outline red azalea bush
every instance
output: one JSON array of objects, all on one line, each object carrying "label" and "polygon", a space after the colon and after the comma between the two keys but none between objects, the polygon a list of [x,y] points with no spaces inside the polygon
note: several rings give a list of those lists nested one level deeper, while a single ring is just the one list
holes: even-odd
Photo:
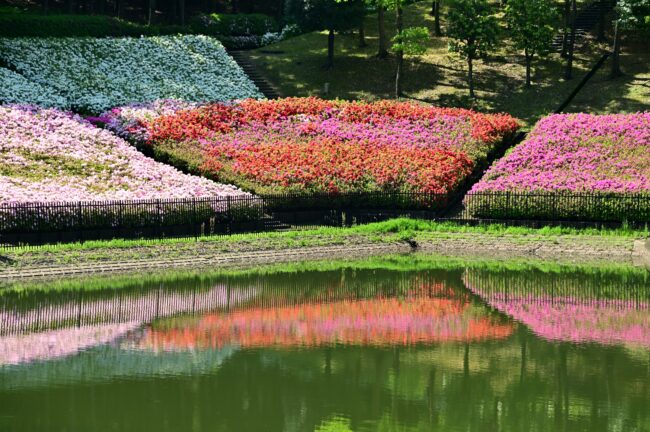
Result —
[{"label": "red azalea bush", "polygon": [[432,148],[401,148],[381,146],[366,142],[342,142],[330,139],[318,139],[307,143],[266,143],[251,147],[221,146],[216,145],[208,149],[204,169],[210,172],[216,172],[227,169],[225,160],[230,162],[230,169],[233,175],[253,179],[263,186],[278,186],[284,189],[335,192],[374,190],[411,190],[430,193],[447,193],[462,179],[471,173],[473,163],[462,153]]},{"label": "red azalea bush", "polygon": [[484,114],[465,109],[438,108],[403,102],[385,101],[370,103],[320,100],[316,98],[289,98],[269,101],[249,100],[227,104],[210,104],[178,110],[174,112],[149,118],[142,124],[148,144],[173,160],[193,161],[194,167],[213,178],[233,183],[258,193],[295,192],[329,192],[414,191],[445,194],[454,190],[499,142],[516,131],[519,122],[507,114]]}]

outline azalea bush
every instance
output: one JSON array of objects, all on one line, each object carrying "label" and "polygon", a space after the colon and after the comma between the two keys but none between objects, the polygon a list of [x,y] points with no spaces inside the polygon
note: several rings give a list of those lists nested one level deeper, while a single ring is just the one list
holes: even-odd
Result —
[{"label": "azalea bush", "polygon": [[313,98],[288,98],[283,100],[263,101],[249,100],[226,104],[212,104],[178,109],[168,104],[117,108],[102,115],[109,128],[150,148],[161,158],[192,171],[259,193],[421,192],[444,195],[454,191],[503,139],[513,133],[518,127],[517,121],[506,114],[490,115],[462,109],[436,108],[408,103],[387,101],[372,103],[329,101]]},{"label": "azalea bush", "polygon": [[69,108],[69,104],[66,98],[57,93],[52,89],[29,80],[17,73],[5,68],[0,68],[0,104],[35,104],[47,107],[54,107]]},{"label": "azalea bush", "polygon": [[[213,216],[227,209],[205,199],[210,198],[249,198],[250,196],[234,186],[219,184],[204,178],[184,174],[172,167],[159,163],[143,155],[127,142],[107,131],[96,127],[76,116],[53,109],[13,106],[0,106],[0,175],[0,202],[3,206],[1,217],[4,231],[69,229],[78,227],[82,220],[85,227],[99,226],[171,225],[196,222]],[[183,205],[163,203],[148,206],[80,207],[72,205],[50,207],[46,218],[41,209],[23,203],[99,201],[112,200],[118,201],[171,199],[176,198],[195,198],[199,203],[190,202]],[[197,220],[188,220],[188,214]]]},{"label": "azalea bush", "polygon": [[602,115],[578,114],[552,115],[541,120],[525,140],[490,168],[465,199],[466,206],[477,216],[501,218],[564,219],[630,221],[650,221],[650,113]]},{"label": "azalea bush", "polygon": [[78,111],[88,113],[98,113],[109,108],[134,102],[144,102],[164,98],[171,98],[190,101],[227,101],[235,99],[261,98],[262,94],[234,60],[227,53],[221,43],[212,37],[188,35],[132,38],[30,38],[0,39],[0,58],[26,78],[66,98],[70,105]]}]

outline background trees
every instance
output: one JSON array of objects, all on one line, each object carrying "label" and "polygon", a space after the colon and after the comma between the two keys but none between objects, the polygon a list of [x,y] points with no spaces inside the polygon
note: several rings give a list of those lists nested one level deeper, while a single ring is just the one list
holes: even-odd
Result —
[{"label": "background trees", "polygon": [[616,7],[616,16],[614,33],[614,42],[612,52],[612,65],[610,75],[612,78],[622,75],[620,64],[621,36],[623,32],[631,30],[638,30],[650,33],[650,0],[619,0]]},{"label": "background trees", "polygon": [[497,41],[498,25],[486,0],[455,0],[451,5],[451,9],[448,15],[448,23],[447,32],[450,39],[450,50],[457,53],[468,62],[468,84],[470,97],[475,97],[473,75],[473,62],[478,56],[486,54]]},{"label": "background trees", "polygon": [[545,55],[549,53],[555,30],[554,25],[557,17],[553,5],[550,0],[509,0],[506,6],[506,18],[508,25],[510,35],[517,49],[524,51],[526,67],[526,86],[530,88],[531,82],[531,66],[532,60],[535,55]]}]

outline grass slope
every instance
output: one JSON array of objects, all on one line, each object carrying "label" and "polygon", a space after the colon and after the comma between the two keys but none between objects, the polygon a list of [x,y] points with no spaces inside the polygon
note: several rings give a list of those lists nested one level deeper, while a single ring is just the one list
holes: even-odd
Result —
[{"label": "grass slope", "polygon": [[[405,75],[404,90],[409,97],[442,106],[472,107],[480,110],[506,112],[522,119],[530,126],[541,116],[556,109],[595,62],[609,47],[604,44],[589,43],[578,47],[574,64],[574,79],[569,81],[561,79],[564,63],[558,53],[535,62],[533,73],[534,86],[527,90],[524,85],[525,68],[522,54],[505,42],[500,44],[500,49],[485,61],[477,61],[475,67],[477,100],[473,101],[467,96],[466,63],[448,51],[448,40],[443,37],[431,37],[425,55],[407,59]],[[359,48],[357,34],[337,35],[335,45],[335,67],[329,71],[322,68],[326,58],[327,36],[325,32],[310,33],[249,52],[252,61],[281,92],[285,96],[317,95],[322,97],[350,99],[373,99],[393,97],[395,65],[394,58],[382,60],[375,57],[378,43],[376,15],[368,15],[365,25],[368,47]],[[621,60],[627,74],[615,80],[608,80],[608,64],[597,74],[566,111],[586,111],[595,113],[632,112],[647,109],[650,98],[650,52],[641,44],[624,46]],[[406,26],[427,26],[433,35],[433,19],[429,14],[431,3],[427,1],[406,6],[404,15]],[[394,33],[393,14],[388,12],[386,25],[390,36]],[[329,83],[329,94],[323,94],[325,83]],[[443,10],[443,35],[445,30],[445,14]]]}]

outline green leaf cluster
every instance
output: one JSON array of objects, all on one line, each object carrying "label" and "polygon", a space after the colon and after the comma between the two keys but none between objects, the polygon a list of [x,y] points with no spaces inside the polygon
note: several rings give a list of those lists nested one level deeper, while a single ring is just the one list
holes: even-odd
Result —
[{"label": "green leaf cluster", "polygon": [[406,55],[423,55],[426,51],[426,41],[430,38],[427,27],[410,27],[405,29],[399,34],[395,35],[392,39],[393,44],[391,49],[396,52],[402,51]]},{"label": "green leaf cluster", "polygon": [[462,58],[475,58],[485,54],[496,44],[499,29],[497,20],[492,11],[491,7],[486,0],[454,0],[450,7],[450,11],[448,15],[448,26],[447,33],[451,40],[449,46],[450,51],[458,53]]},{"label": "green leaf cluster", "polygon": [[506,20],[510,29],[510,35],[516,48],[522,50],[526,51],[527,56],[544,55],[549,53],[555,32],[555,24],[558,20],[557,13],[551,0],[509,0],[506,7]]}]

